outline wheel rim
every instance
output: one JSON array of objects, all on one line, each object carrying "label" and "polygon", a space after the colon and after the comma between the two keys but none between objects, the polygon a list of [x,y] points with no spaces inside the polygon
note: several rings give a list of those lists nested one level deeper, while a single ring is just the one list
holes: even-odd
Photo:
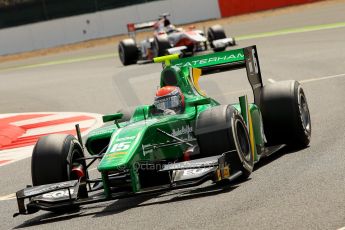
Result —
[{"label": "wheel rim", "polygon": [[80,162],[76,160],[83,157],[83,155],[80,151],[80,150],[75,148],[74,150],[73,148],[72,156],[70,164],[68,164],[68,169],[67,167],[68,173],[68,180],[74,179],[78,179],[74,177],[73,178],[72,172],[72,168],[76,166],[77,165],[84,165],[82,166],[86,165],[81,162]]},{"label": "wheel rim", "polygon": [[300,115],[302,123],[304,130],[306,130],[307,133],[310,133],[311,129],[310,115],[308,105],[304,94],[303,91],[300,91],[299,101],[299,105]]},{"label": "wheel rim", "polygon": [[244,157],[247,162],[250,161],[251,157],[250,145],[248,139],[244,125],[238,120],[237,120],[235,124],[236,132],[237,133],[236,137],[240,154]]}]

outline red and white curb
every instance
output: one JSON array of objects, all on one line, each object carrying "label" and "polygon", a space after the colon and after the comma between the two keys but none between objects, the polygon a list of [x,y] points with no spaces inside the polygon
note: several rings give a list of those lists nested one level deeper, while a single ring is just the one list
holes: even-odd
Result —
[{"label": "red and white curb", "polygon": [[76,135],[75,124],[79,124],[82,135],[86,135],[90,131],[101,126],[103,123],[101,114],[76,112],[44,112],[40,113],[22,113],[0,114],[0,167],[26,158],[31,157],[33,147],[40,137],[48,134],[61,133]]}]

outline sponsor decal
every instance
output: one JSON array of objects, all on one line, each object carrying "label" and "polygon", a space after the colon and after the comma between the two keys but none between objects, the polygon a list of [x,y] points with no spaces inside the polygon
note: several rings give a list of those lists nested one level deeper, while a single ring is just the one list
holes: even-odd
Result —
[{"label": "sponsor decal", "polygon": [[192,176],[205,173],[206,172],[210,170],[209,168],[200,168],[198,169],[191,169],[183,170],[183,176]]},{"label": "sponsor decal", "polygon": [[131,136],[127,137],[119,138],[115,141],[119,142],[124,141],[133,140],[137,137],[135,136]]},{"label": "sponsor decal", "polygon": [[117,138],[115,141],[116,143],[112,145],[112,146],[109,151],[110,152],[121,152],[125,151],[129,149],[134,139],[135,141],[136,136],[131,136],[127,137]]},{"label": "sponsor decal", "polygon": [[57,184],[52,185],[47,187],[45,185],[41,186],[44,187],[40,189],[36,187],[30,188],[28,190],[24,191],[24,195],[27,196],[31,196],[42,193],[52,190],[56,190],[60,188],[70,187],[75,185],[77,181],[70,181],[68,182],[64,182]]},{"label": "sponsor decal", "polygon": [[251,75],[255,75],[259,73],[259,69],[256,56],[255,53],[255,49],[252,49],[251,52],[251,58],[248,59],[249,74]]},{"label": "sponsor decal", "polygon": [[225,166],[227,167],[224,167],[223,172],[223,177],[225,178],[229,178],[230,176],[230,170],[229,166]]},{"label": "sponsor decal", "polygon": [[[191,141],[195,139],[194,138],[192,134],[193,130],[193,128],[189,125],[185,125],[180,127],[172,129],[171,134],[172,135],[176,137],[182,138],[187,141]],[[152,144],[142,144],[143,156],[145,156],[148,154],[153,153],[153,148]]]},{"label": "sponsor decal", "polygon": [[112,159],[120,157],[127,154],[129,152],[114,152],[116,153],[111,153],[106,155],[107,160],[108,159]]},{"label": "sponsor decal", "polygon": [[136,138],[138,136],[134,135],[136,136],[131,136],[118,138],[114,141],[117,143],[114,143],[111,147],[108,152],[109,152],[105,157],[106,160],[110,160],[115,158],[119,158],[122,156],[127,154],[128,152],[127,150],[129,149],[132,143]]},{"label": "sponsor decal", "polygon": [[192,67],[202,65],[209,65],[215,63],[213,64],[218,64],[219,62],[223,62],[225,61],[230,62],[230,60],[242,58],[244,58],[244,55],[240,54],[236,55],[238,56],[233,55],[216,57],[212,57],[207,59],[201,59],[193,61],[177,64],[176,65],[176,66],[181,67]]},{"label": "sponsor decal", "polygon": [[102,127],[102,129],[98,129],[92,130],[89,134],[89,136],[93,136],[105,134],[113,133],[116,128],[115,128],[111,126],[107,127]]},{"label": "sponsor decal", "polygon": [[[147,144],[147,145],[142,144],[143,156],[146,156],[148,154],[153,153],[153,149],[151,144]],[[147,149],[149,150],[146,150]]]},{"label": "sponsor decal", "polygon": [[68,197],[74,193],[74,189],[69,189],[69,192],[68,189],[64,189],[66,190],[60,190],[48,193],[42,195],[43,198],[50,199],[54,199],[54,198],[56,199],[66,197]]},{"label": "sponsor decal", "polygon": [[228,63],[239,61],[243,61],[244,59],[244,54],[242,49],[238,50],[230,51],[228,51],[206,55],[199,57],[198,56],[194,57],[179,59],[173,60],[171,61],[172,65],[174,65],[178,67],[192,67],[196,68],[201,67],[213,65]]},{"label": "sponsor decal", "polygon": [[215,161],[213,160],[206,160],[208,161],[204,161],[197,163],[191,163],[188,161],[183,162],[179,163],[173,163],[172,165],[168,164],[166,165],[169,169],[170,170],[178,170],[182,168],[183,167],[187,167],[199,168],[203,169],[209,167],[213,167],[215,163]]},{"label": "sponsor decal", "polygon": [[256,74],[260,73],[259,72],[257,60],[255,53],[255,49],[252,50],[253,62],[255,73]]},{"label": "sponsor decal", "polygon": [[175,136],[176,137],[186,136],[185,139],[188,140],[192,140],[194,139],[192,135],[191,134],[193,131],[192,127],[190,125],[186,125],[184,126],[183,126],[179,128],[173,129],[171,135]]},{"label": "sponsor decal", "polygon": [[128,150],[131,144],[131,142],[121,142],[119,143],[115,143],[111,148],[109,152],[115,152],[124,151]]},{"label": "sponsor decal", "polygon": [[173,129],[171,135],[172,133],[172,135],[177,137],[182,135],[191,133],[193,130],[191,126],[187,125],[185,126],[180,127],[182,128]]},{"label": "sponsor decal", "polygon": [[206,168],[199,168],[193,169],[177,170],[173,171],[172,177],[174,182],[175,181],[188,180],[190,179],[197,178],[198,178],[203,176],[215,170],[215,168],[213,167],[210,167]]}]

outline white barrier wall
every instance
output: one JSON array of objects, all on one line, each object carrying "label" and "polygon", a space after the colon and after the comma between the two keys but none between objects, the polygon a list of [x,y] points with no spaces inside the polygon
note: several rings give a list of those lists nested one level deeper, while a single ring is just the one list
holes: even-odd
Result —
[{"label": "white barrier wall", "polygon": [[220,12],[217,0],[163,0],[142,4],[88,14],[43,22],[10,28],[0,30],[0,55],[29,51],[82,41],[114,35],[123,34],[127,32],[126,24],[132,22],[138,22],[151,20],[157,18],[159,14],[170,11],[172,23],[177,24],[187,23],[216,18],[220,18]]}]

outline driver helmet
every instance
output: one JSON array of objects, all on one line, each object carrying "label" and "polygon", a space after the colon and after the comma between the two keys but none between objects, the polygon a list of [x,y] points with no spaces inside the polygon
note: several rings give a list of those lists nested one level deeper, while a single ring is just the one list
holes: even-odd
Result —
[{"label": "driver helmet", "polygon": [[182,113],[184,110],[185,104],[184,100],[184,96],[179,87],[173,86],[165,86],[157,90],[156,95],[154,101],[154,105],[158,112],[166,113],[171,114],[172,111],[177,114]]},{"label": "driver helmet", "polygon": [[166,27],[165,29],[167,33],[169,33],[174,32],[176,28],[175,27],[175,26],[171,24],[167,26]]}]

